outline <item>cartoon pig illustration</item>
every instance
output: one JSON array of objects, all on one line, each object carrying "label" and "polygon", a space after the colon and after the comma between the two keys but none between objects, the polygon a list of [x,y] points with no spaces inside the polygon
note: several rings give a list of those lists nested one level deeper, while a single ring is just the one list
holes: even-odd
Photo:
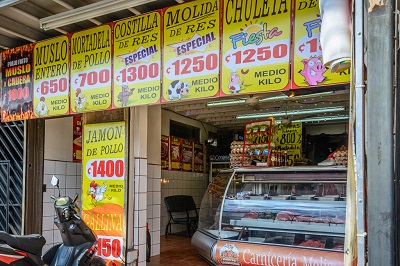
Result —
[{"label": "cartoon pig illustration", "polygon": [[305,78],[306,82],[310,85],[318,85],[318,82],[322,82],[326,79],[323,75],[326,71],[327,70],[322,63],[321,58],[321,56],[316,56],[308,59],[303,59],[302,62],[304,65],[304,69],[299,73]]}]

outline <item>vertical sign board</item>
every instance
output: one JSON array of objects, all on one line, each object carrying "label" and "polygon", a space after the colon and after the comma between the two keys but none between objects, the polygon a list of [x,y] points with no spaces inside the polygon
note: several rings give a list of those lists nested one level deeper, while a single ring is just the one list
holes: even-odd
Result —
[{"label": "vertical sign board", "polygon": [[286,125],[280,124],[278,126],[278,134],[277,141],[276,146],[277,144],[279,150],[287,151],[288,166],[293,166],[295,159],[301,158],[302,152],[302,122],[294,122],[290,125]]},{"label": "vertical sign board", "polygon": [[83,151],[83,169],[82,206],[83,212],[82,217],[86,224],[95,232],[98,237],[98,255],[109,261],[110,266],[112,261],[117,265],[122,265],[122,257],[124,229],[125,187],[125,147],[126,145],[125,122],[112,122],[114,123],[90,124],[84,126]]},{"label": "vertical sign board", "polygon": [[33,51],[35,44],[30,44],[6,50],[2,52],[2,101],[1,118],[2,122],[29,119],[34,117],[33,110]]},{"label": "vertical sign board", "polygon": [[164,135],[161,135],[161,169],[164,170],[168,170],[169,168],[169,137]]},{"label": "vertical sign board", "polygon": [[83,119],[82,115],[75,115],[77,116],[73,116],[73,161],[81,162],[82,160],[82,141],[83,123]]},{"label": "vertical sign board", "polygon": [[172,137],[172,136],[168,139],[170,139],[170,156],[171,166],[171,170],[182,170],[182,141],[180,138]]},{"label": "vertical sign board", "polygon": [[194,143],[194,172],[201,173],[205,172],[204,171],[203,154],[203,145],[198,143]]},{"label": "vertical sign board", "polygon": [[220,36],[219,17],[220,13],[219,0],[199,0],[183,4],[170,7],[164,10],[164,22],[163,69],[163,82],[162,101],[167,102],[171,101],[212,97],[217,96],[219,85],[219,50]]},{"label": "vertical sign board", "polygon": [[246,93],[254,93],[287,89],[288,88],[290,72],[289,71],[291,27],[291,1],[279,0],[265,1],[223,0],[223,37],[221,62],[221,96]]},{"label": "vertical sign board", "polygon": [[33,102],[35,117],[43,117],[57,115],[64,115],[69,113],[69,40],[67,36],[61,36],[56,38],[40,42],[35,45],[34,52],[34,97]]},{"label": "vertical sign board", "polygon": [[190,172],[194,169],[192,169],[193,161],[193,142],[190,141],[185,139],[182,139],[182,170],[185,171]]},{"label": "vertical sign board", "polygon": [[94,28],[78,32],[72,34],[71,39],[71,100],[71,113],[80,113],[88,111],[103,110],[107,109],[111,107],[112,89],[111,74],[112,59],[111,56],[112,48],[111,25],[105,24]]},{"label": "vertical sign board", "polygon": [[320,44],[320,33],[321,19],[318,0],[312,1],[303,1],[295,0],[295,7],[294,32],[293,44],[292,77],[292,88],[308,87],[329,85],[343,83],[348,83],[350,80],[350,70],[346,70],[345,72],[333,73],[323,65],[321,45]]},{"label": "vertical sign board", "polygon": [[147,14],[130,18],[116,22],[114,25],[114,53],[113,57],[114,67],[114,75],[113,84],[114,92],[113,103],[114,107],[120,107],[159,103],[160,98],[161,84],[161,16],[160,12],[152,12]]}]

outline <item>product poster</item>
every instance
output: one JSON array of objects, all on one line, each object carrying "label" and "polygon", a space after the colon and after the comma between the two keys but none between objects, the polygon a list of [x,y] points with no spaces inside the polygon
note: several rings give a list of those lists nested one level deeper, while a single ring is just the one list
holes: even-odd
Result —
[{"label": "product poster", "polygon": [[114,93],[113,101],[114,107],[123,107],[158,103],[160,99],[161,85],[161,14],[158,12],[152,12],[147,14],[133,17],[119,21],[114,24],[114,77],[113,81]]},{"label": "product poster", "polygon": [[198,143],[194,143],[194,172],[201,173],[205,172],[204,171],[203,154],[203,145]]},{"label": "product poster", "polygon": [[98,249],[97,254],[108,261],[108,263],[114,262],[117,265],[122,265],[124,226],[125,190],[124,186],[125,182],[125,147],[126,145],[125,122],[114,122],[112,123],[90,124],[84,126],[83,151],[83,160],[82,167],[83,171],[82,198],[82,216],[84,221],[94,232],[98,237]]},{"label": "product poster", "polygon": [[111,78],[112,74],[111,70],[112,62],[111,54],[112,50],[111,26],[107,24],[93,28],[71,34],[71,40],[71,108],[73,113],[79,113],[88,111],[103,110],[107,109],[111,107],[112,89],[112,85]]},{"label": "product poster", "polygon": [[219,19],[220,15],[219,0],[199,0],[183,4],[172,6],[164,10],[164,19],[163,72],[163,84],[162,101],[166,102],[171,101],[212,97],[217,95],[219,86],[220,38],[220,34]]},{"label": "product poster", "polygon": [[80,115],[76,115],[78,116],[73,116],[73,161],[81,162],[82,160],[82,142],[83,122],[83,117]]},{"label": "product poster", "polygon": [[61,36],[56,38],[40,42],[35,45],[34,52],[34,105],[34,112],[36,117],[43,117],[57,115],[64,115],[69,113],[69,40],[67,36]]},{"label": "product poster", "polygon": [[350,80],[350,70],[338,73],[332,73],[328,68],[323,65],[321,45],[320,44],[320,29],[322,20],[321,20],[319,8],[319,0],[314,1],[295,1],[294,33],[293,46],[292,88],[296,88],[328,85],[342,83],[348,83]]},{"label": "product poster", "polygon": [[6,50],[2,52],[2,101],[1,118],[2,122],[30,119],[34,117],[33,110],[33,55],[34,43]]},{"label": "product poster", "polygon": [[186,140],[183,139],[182,142],[182,170],[185,171],[191,172],[192,171],[193,157],[193,142]]},{"label": "product poster", "polygon": [[170,151],[171,155],[170,156],[171,166],[171,170],[182,170],[182,140],[178,138],[174,137],[170,137]]},{"label": "product poster", "polygon": [[169,137],[167,136],[162,135],[161,138],[161,169],[164,170],[168,170],[169,168]]},{"label": "product poster", "polygon": [[232,0],[223,0],[223,28],[221,78],[221,95],[229,95],[249,93],[254,93],[287,89],[288,88],[290,72],[289,70],[291,31],[291,1],[254,1]]},{"label": "product poster", "polygon": [[343,252],[330,252],[319,250],[273,246],[258,244],[253,244],[236,242],[218,241],[216,247],[213,252],[214,257],[218,265],[238,265],[242,266],[265,265],[331,265],[340,266],[344,265],[344,257]]},{"label": "product poster", "polygon": [[294,122],[289,125],[278,124],[278,135],[276,144],[278,149],[287,151],[288,166],[294,165],[294,160],[300,158],[302,154],[302,122]]}]

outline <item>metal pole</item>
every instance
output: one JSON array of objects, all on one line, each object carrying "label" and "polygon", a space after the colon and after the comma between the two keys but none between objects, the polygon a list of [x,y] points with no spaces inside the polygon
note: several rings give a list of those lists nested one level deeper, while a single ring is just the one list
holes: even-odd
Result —
[{"label": "metal pole", "polygon": [[364,122],[365,100],[364,71],[364,60],[363,54],[364,48],[363,41],[364,43],[363,18],[364,6],[362,0],[355,0],[354,41],[355,91],[355,114],[356,118],[355,123],[355,150],[356,158],[355,168],[356,176],[357,222],[357,243],[358,265],[365,265],[365,240],[366,236],[365,229],[365,168],[365,164],[364,160],[365,152],[364,146],[365,140]]},{"label": "metal pole", "polygon": [[393,36],[394,19],[393,0],[383,1],[381,6],[375,6],[368,14],[367,56],[366,133],[367,177],[367,215],[368,249],[368,265],[395,265],[394,208],[394,167],[393,160],[394,156],[393,125],[393,86],[394,44]]}]

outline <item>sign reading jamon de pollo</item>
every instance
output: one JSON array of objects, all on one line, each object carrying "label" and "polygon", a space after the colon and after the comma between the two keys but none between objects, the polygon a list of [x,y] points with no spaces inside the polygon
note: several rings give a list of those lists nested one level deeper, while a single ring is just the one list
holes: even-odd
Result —
[{"label": "sign reading jamon de pollo", "polygon": [[112,58],[111,56],[112,48],[111,25],[105,24],[94,28],[78,32],[72,34],[71,39],[71,110],[72,113],[80,113],[89,111],[110,109],[111,105],[112,88],[111,75]]},{"label": "sign reading jamon de pollo", "polygon": [[164,10],[164,22],[163,69],[163,84],[162,101],[166,102],[171,101],[212,97],[217,95],[219,86],[219,55],[220,29],[219,24],[220,9],[218,0],[200,0],[170,7]]},{"label": "sign reading jamon de pollo", "polygon": [[67,36],[60,36],[60,37],[37,43],[34,50],[34,112],[36,117],[43,117],[55,115],[64,115],[69,113],[69,40]]},{"label": "sign reading jamon de pollo", "polygon": [[33,110],[33,51],[35,44],[31,44],[22,46],[3,51],[2,54],[2,87],[1,118],[2,122],[29,119],[34,117]]},{"label": "sign reading jamon de pollo", "polygon": [[328,68],[323,65],[321,44],[320,43],[320,29],[322,21],[319,8],[319,0],[313,1],[295,1],[294,39],[293,43],[292,84],[292,88],[308,87],[329,85],[343,83],[348,83],[350,80],[350,70],[338,73],[332,73]]},{"label": "sign reading jamon de pollo", "polygon": [[291,35],[291,1],[281,0],[266,1],[256,0],[223,0],[223,34],[221,78],[221,85],[222,95],[227,95],[247,93],[253,93],[277,90],[282,90],[288,88],[289,78],[290,41]]},{"label": "sign reading jamon de pollo", "polygon": [[134,17],[119,21],[114,24],[114,77],[113,81],[114,93],[113,101],[114,107],[120,107],[159,103],[160,98],[161,88],[161,15],[158,11]]}]

